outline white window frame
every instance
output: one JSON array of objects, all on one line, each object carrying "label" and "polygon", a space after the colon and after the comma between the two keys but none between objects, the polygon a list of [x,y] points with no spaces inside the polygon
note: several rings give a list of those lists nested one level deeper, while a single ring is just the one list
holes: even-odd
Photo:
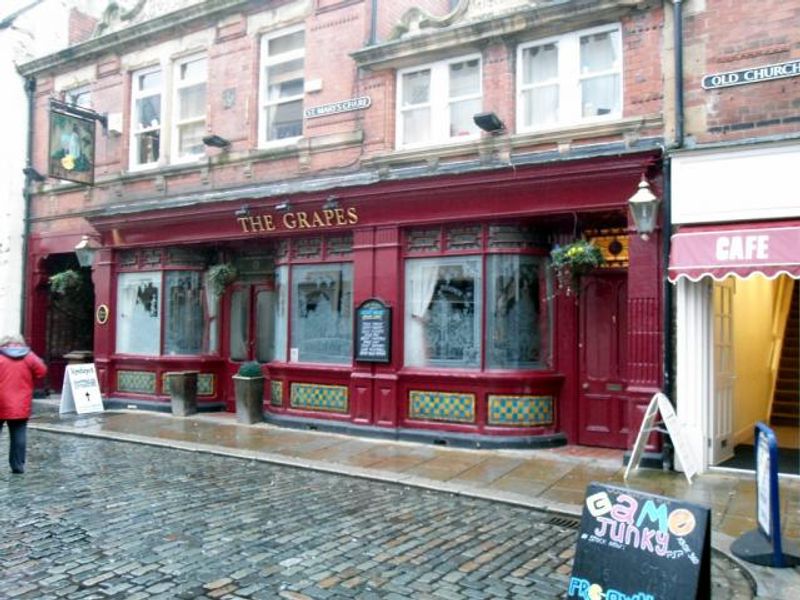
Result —
[{"label": "white window frame", "polygon": [[[517,87],[516,100],[517,104],[516,119],[518,133],[549,130],[567,126],[617,120],[621,118],[624,107],[624,71],[622,45],[622,28],[618,23],[614,23],[568,33],[560,36],[550,37],[522,44],[517,48],[517,62],[516,77]],[[558,76],[557,80],[559,91],[558,117],[556,122],[542,126],[524,124],[524,113],[523,92],[554,82],[554,80],[532,84],[523,84],[523,53],[527,48],[555,44],[558,49]],[[581,82],[586,79],[613,74],[619,75],[620,85],[619,93],[620,97],[619,111],[590,117],[582,117]],[[590,77],[584,76],[580,71],[580,39],[585,36],[615,32],[617,36],[619,61],[615,68],[605,71],[592,73]]]},{"label": "white window frame", "polygon": [[[129,170],[133,171],[149,169],[157,166],[164,161],[165,139],[165,114],[167,114],[165,103],[165,82],[166,72],[162,65],[160,64],[136,70],[131,73],[130,122],[129,149]],[[145,128],[139,131],[136,130],[136,122],[138,118],[136,111],[136,100],[160,95],[160,114],[161,120],[158,127]],[[137,163],[138,148],[136,134],[147,131],[160,131],[159,150],[159,159],[148,163]],[[143,92],[138,90],[137,77],[161,71],[162,85],[156,90],[150,90]]]},{"label": "white window frame", "polygon": [[[396,101],[396,115],[395,148],[405,149],[443,144],[448,144],[474,140],[481,138],[479,129],[472,135],[450,136],[450,106],[452,102],[476,99],[483,99],[483,62],[481,53],[476,53],[431,63],[397,70]],[[431,138],[426,141],[414,144],[405,143],[403,139],[404,124],[403,91],[402,81],[404,75],[430,69],[430,84],[429,103],[414,105],[413,109],[430,107],[431,121],[430,128],[432,132]],[[478,59],[479,69],[479,92],[451,98],[449,94],[449,68],[452,64],[471,61]]]},{"label": "white window frame", "polygon": [[[181,157],[179,150],[180,139],[179,130],[180,126],[196,123],[203,123],[207,122],[208,104],[208,57],[204,54],[195,54],[175,61],[172,68],[173,81],[171,102],[172,106],[172,123],[170,129],[171,136],[170,153],[170,162],[174,164],[195,161],[206,154],[204,149],[198,153]],[[199,84],[203,82],[206,86],[206,110],[201,117],[196,117],[184,119],[180,119],[180,107],[179,94],[181,89]],[[182,65],[202,59],[206,60],[206,68],[201,78],[195,78],[182,81],[180,77],[180,70]]]},{"label": "white window frame", "polygon": [[267,67],[284,63],[301,58],[304,60],[304,89],[305,87],[305,68],[306,46],[305,39],[303,47],[304,48],[280,54],[277,58],[268,56],[269,40],[293,34],[305,30],[303,24],[262,35],[260,43],[259,78],[259,90],[258,143],[260,148],[286,145],[291,144],[302,138],[302,133],[298,136],[273,140],[267,140],[267,119],[266,115],[268,107],[300,100],[304,101],[305,91],[297,95],[269,101],[266,87],[267,83],[266,72]]},{"label": "white window frame", "polygon": [[[69,104],[72,104],[81,108],[91,109],[92,105],[92,98],[91,89],[89,85],[78,86],[64,91],[64,101]],[[85,104],[79,104],[75,102],[75,98],[85,94],[89,101]]]}]

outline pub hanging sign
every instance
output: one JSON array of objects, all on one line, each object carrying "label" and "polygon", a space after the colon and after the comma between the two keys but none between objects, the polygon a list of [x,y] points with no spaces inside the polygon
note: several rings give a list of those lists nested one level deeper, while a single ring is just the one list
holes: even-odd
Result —
[{"label": "pub hanging sign", "polygon": [[94,183],[95,147],[95,121],[104,119],[93,111],[81,108],[55,100],[50,101],[50,112],[48,158],[48,176],[55,178],[90,185]]}]

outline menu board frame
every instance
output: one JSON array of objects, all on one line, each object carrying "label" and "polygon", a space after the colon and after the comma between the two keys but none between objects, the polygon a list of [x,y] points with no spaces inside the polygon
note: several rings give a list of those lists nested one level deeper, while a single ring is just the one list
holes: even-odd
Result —
[{"label": "menu board frame", "polygon": [[[384,363],[391,363],[392,328],[392,308],[378,298],[370,298],[361,303],[356,311],[355,328],[355,360],[361,362]],[[366,343],[368,334],[373,338],[377,337],[377,344],[380,344],[379,351],[375,352],[375,341],[369,348]]]}]

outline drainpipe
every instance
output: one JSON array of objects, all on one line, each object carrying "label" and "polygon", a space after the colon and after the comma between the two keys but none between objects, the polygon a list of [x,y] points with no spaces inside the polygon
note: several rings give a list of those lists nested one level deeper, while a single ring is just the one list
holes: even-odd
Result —
[{"label": "drainpipe", "polygon": [[377,20],[378,0],[371,0],[370,28],[370,31],[368,45],[372,46],[376,45],[377,41]]},{"label": "drainpipe", "polygon": [[26,147],[25,174],[25,180],[23,192],[23,222],[22,255],[21,259],[22,267],[22,272],[20,310],[20,331],[24,336],[26,325],[26,305],[28,282],[27,277],[28,255],[28,247],[30,231],[31,186],[33,179],[33,170],[32,157],[33,159],[35,97],[36,81],[35,77],[27,77],[24,86],[28,102],[28,121]]},{"label": "drainpipe", "polygon": [[[674,96],[674,115],[675,127],[674,140],[664,153],[662,217],[662,263],[666,271],[668,267],[670,254],[672,229],[671,222],[671,150],[682,148],[684,140],[684,100],[683,77],[683,25],[682,0],[672,0],[673,10]],[[665,276],[663,295],[663,345],[664,361],[663,384],[664,393],[675,406],[676,400],[673,395],[674,373],[673,322],[673,299],[674,291],[670,282]],[[665,436],[662,467],[666,470],[674,468],[673,449],[669,436]]]}]

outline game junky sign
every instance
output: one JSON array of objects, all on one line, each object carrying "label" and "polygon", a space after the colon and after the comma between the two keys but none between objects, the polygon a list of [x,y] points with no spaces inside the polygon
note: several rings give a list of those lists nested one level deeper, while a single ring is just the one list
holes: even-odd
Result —
[{"label": "game junky sign", "polygon": [[627,489],[593,483],[587,488],[573,570],[569,583],[567,598],[586,600],[686,600],[710,597],[710,510],[699,505]]}]

